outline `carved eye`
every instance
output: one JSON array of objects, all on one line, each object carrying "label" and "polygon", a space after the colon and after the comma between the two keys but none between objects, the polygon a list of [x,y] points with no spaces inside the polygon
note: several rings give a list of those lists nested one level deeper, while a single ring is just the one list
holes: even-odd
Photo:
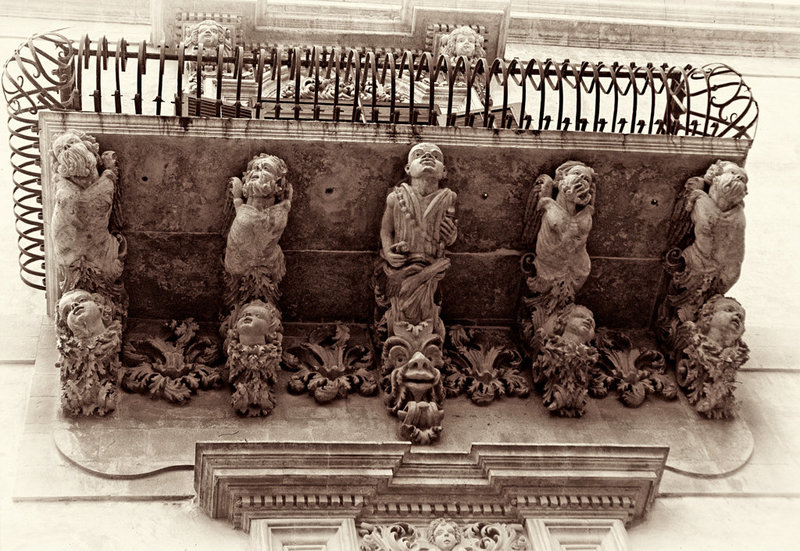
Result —
[{"label": "carved eye", "polygon": [[423,351],[424,356],[430,360],[434,364],[441,363],[442,359],[442,354],[441,349],[437,346],[432,344],[425,347]]},{"label": "carved eye", "polygon": [[389,354],[389,359],[392,365],[401,365],[407,363],[410,357],[407,349],[402,346],[398,345],[391,348]]}]

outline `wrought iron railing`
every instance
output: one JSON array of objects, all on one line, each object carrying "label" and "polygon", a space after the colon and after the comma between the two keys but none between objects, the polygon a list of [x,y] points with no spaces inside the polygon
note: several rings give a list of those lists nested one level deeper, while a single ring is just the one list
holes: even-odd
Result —
[{"label": "wrought iron railing", "polygon": [[371,51],[322,48],[262,48],[257,51],[220,47],[212,51],[142,44],[130,45],[123,39],[112,45],[104,37],[95,43],[85,36],[76,44],[57,34],[44,34],[25,42],[6,64],[2,82],[9,109],[22,279],[30,285],[43,289],[41,195],[36,114],[39,109],[61,109],[119,113],[481,127],[497,129],[576,131],[637,134],[652,134],[753,139],[759,108],[742,76],[728,66],[717,64],[700,67],[643,66],[530,59],[526,61],[449,59],[426,52],[379,53]]}]

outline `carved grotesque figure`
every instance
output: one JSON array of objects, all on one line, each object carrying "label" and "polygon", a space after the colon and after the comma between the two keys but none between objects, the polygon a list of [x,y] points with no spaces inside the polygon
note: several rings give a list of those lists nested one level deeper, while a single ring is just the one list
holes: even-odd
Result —
[{"label": "carved grotesque figure", "polygon": [[415,325],[434,317],[434,294],[451,261],[444,257],[445,249],[457,239],[455,212],[456,193],[447,188],[440,188],[439,184],[446,174],[443,154],[435,144],[421,143],[411,148],[405,170],[410,178],[410,183],[402,183],[388,195],[381,225],[381,255],[385,262],[383,269],[386,277],[385,288],[381,294],[385,296],[403,320]]},{"label": "carved grotesque figure", "polygon": [[543,403],[555,415],[570,417],[578,417],[583,416],[590,382],[589,371],[594,365],[598,357],[597,349],[590,344],[595,335],[595,324],[592,312],[584,306],[570,304],[549,319],[537,332],[537,337],[540,342],[536,359],[533,366],[533,380],[543,391]]},{"label": "carved grotesque figure", "polygon": [[698,311],[705,301],[713,295],[726,293],[738,279],[744,256],[745,215],[743,199],[747,192],[747,176],[745,170],[730,161],[716,161],[703,176],[688,179],[674,207],[669,242],[673,248],[667,253],[666,268],[671,278],[667,296],[660,309],[658,324],[667,343],[679,349],[682,345],[675,340],[678,323],[695,320]]},{"label": "carved grotesque figure", "polygon": [[590,274],[591,264],[586,245],[591,228],[596,193],[595,174],[591,168],[580,162],[568,161],[557,167],[554,180],[546,175],[539,176],[529,198],[525,224],[525,233],[529,241],[536,241],[532,275],[527,279],[528,293],[524,299],[520,322],[524,339],[530,346],[537,329],[541,327],[545,320],[559,310],[572,302]]},{"label": "carved grotesque figure", "polygon": [[272,388],[277,381],[277,371],[282,351],[282,327],[280,313],[272,304],[258,300],[254,300],[231,313],[232,326],[228,329],[226,341],[227,361],[230,382],[234,388],[232,403],[237,413],[244,416],[262,416],[270,414],[275,404]]},{"label": "carved grotesque figure", "polygon": [[417,443],[429,443],[438,439],[442,429],[441,422],[443,415],[442,406],[444,398],[444,388],[440,370],[444,364],[442,349],[444,328],[437,316],[436,322],[425,321],[416,326],[406,322],[400,321],[390,323],[390,336],[384,345],[381,370],[384,377],[382,386],[387,395],[386,400],[391,413],[398,416],[402,420],[401,435]]},{"label": "carved grotesque figure", "polygon": [[427,536],[428,541],[437,547],[441,551],[451,551],[462,541],[462,535],[460,527],[456,523],[451,520],[443,518],[439,518],[430,522],[428,529]]},{"label": "carved grotesque figure", "polygon": [[287,167],[281,159],[272,155],[262,154],[253,158],[248,164],[243,180],[233,177],[230,181],[230,192],[235,215],[228,233],[224,264],[228,277],[227,285],[228,289],[227,299],[230,306],[254,299],[276,302],[278,295],[277,286],[285,274],[285,263],[283,253],[278,243],[286,226],[291,205],[292,187],[285,179]]},{"label": "carved grotesque figure", "polygon": [[464,56],[469,62],[479,58],[485,57],[486,53],[483,47],[484,41],[484,37],[468,26],[460,26],[441,38],[442,48],[442,53],[453,63],[457,57]]},{"label": "carved grotesque figure", "polygon": [[99,146],[94,138],[82,132],[68,130],[54,140],[52,147],[55,184],[55,203],[52,218],[52,230],[55,258],[58,268],[59,289],[65,291],[80,287],[92,290],[107,289],[118,280],[123,271],[124,241],[122,237],[112,235],[109,228],[115,201],[115,187],[118,177],[117,161],[113,152],[99,153]]},{"label": "carved grotesque figure", "polygon": [[117,398],[117,373],[120,367],[119,355],[121,347],[121,321],[113,319],[113,306],[111,302],[99,294],[77,289],[64,293],[58,303],[56,324],[57,342],[60,357],[57,365],[61,371],[62,397],[62,410],[69,415],[105,415],[115,409]]},{"label": "carved grotesque figure", "polygon": [[688,333],[688,344],[683,350],[676,368],[678,383],[685,391],[690,402],[698,412],[710,418],[726,418],[734,415],[736,404],[734,394],[736,373],[740,366],[749,359],[749,349],[741,338],[744,332],[745,311],[737,300],[719,295],[714,295],[700,309],[696,323],[689,321],[684,324],[679,331]]}]

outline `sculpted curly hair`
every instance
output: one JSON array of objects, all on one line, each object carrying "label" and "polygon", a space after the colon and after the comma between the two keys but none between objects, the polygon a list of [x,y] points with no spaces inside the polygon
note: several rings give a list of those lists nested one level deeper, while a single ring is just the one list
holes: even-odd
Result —
[{"label": "sculpted curly hair", "polygon": [[64,171],[61,160],[63,154],[70,149],[66,146],[66,142],[76,136],[84,145],[88,151],[94,154],[95,160],[95,164],[99,165],[101,161],[100,152],[99,154],[100,147],[94,137],[79,130],[67,130],[56,137],[53,142],[50,149],[51,157],[51,165],[55,167],[55,171],[60,174]]},{"label": "sculpted curly hair", "polygon": [[99,306],[101,313],[101,318],[106,329],[113,320],[113,307],[110,301],[98,293],[91,293],[82,289],[74,289],[63,294],[59,300],[57,305],[56,318],[56,327],[59,334],[68,335],[72,335],[72,332],[67,323],[67,319],[69,314],[77,303],[79,297],[87,295],[91,301]]},{"label": "sculpted curly hair", "polygon": [[442,50],[442,54],[449,58],[456,57],[455,51],[457,38],[462,35],[468,35],[474,37],[475,43],[475,49],[472,57],[478,58],[485,57],[486,53],[483,46],[484,42],[484,37],[469,26],[460,26],[441,38]]},{"label": "sculpted curly hair", "polygon": [[225,27],[219,23],[211,19],[206,19],[189,28],[189,39],[186,46],[197,46],[199,42],[199,32],[202,27],[212,25],[214,28],[218,38],[218,44],[226,45],[227,31]]},{"label": "sculpted curly hair", "polygon": [[430,521],[427,535],[427,539],[430,543],[434,543],[434,534],[437,528],[442,525],[449,525],[454,527],[454,533],[456,544],[460,543],[462,539],[462,535],[460,527],[453,521],[447,518],[438,518]]},{"label": "sculpted curly hair", "polygon": [[745,170],[737,164],[730,161],[718,160],[708,168],[703,178],[705,182],[709,185],[713,182],[714,179],[732,168],[736,169],[742,173],[744,177],[744,182],[746,185],[748,178]]},{"label": "sculpted curly hair", "polygon": [[555,172],[555,181],[559,182],[564,179],[569,170],[577,166],[585,168],[588,172],[593,181],[595,177],[595,173],[593,169],[582,162],[578,161],[567,161],[558,167]]},{"label": "sculpted curly hair", "polygon": [[738,305],[743,310],[742,304],[732,297],[727,297],[721,294],[717,294],[708,299],[699,310],[696,325],[700,331],[705,334],[709,332],[711,319],[713,318],[717,304],[722,300],[732,301]]}]

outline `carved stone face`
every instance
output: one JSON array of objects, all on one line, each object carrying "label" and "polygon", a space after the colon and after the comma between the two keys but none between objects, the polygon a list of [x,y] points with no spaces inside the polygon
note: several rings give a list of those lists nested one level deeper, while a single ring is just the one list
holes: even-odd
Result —
[{"label": "carved stone face", "polygon": [[412,328],[409,324],[395,324],[394,335],[388,338],[384,346],[383,370],[391,373],[390,406],[394,409],[402,409],[410,400],[439,402],[443,395],[443,389],[440,369],[443,365],[442,344],[442,337],[433,331],[432,323],[425,322]]},{"label": "carved stone face", "polygon": [[476,46],[476,37],[473,33],[461,32],[455,37],[454,52],[456,56],[464,56],[468,58],[472,57],[475,52]]},{"label": "carved stone face", "polygon": [[575,306],[567,317],[564,332],[564,336],[566,339],[585,344],[591,341],[595,335],[595,324],[592,313],[589,309],[582,306]]},{"label": "carved stone face", "polygon": [[741,202],[747,193],[747,175],[744,169],[733,163],[725,163],[723,172],[715,177],[709,189],[709,195],[722,210],[726,210]]},{"label": "carved stone face", "polygon": [[592,183],[592,171],[588,167],[581,165],[577,165],[570,168],[565,174],[558,184],[559,193],[563,193],[568,202],[573,202],[577,205],[585,206],[591,201],[592,197],[591,185]]},{"label": "carved stone face", "polygon": [[408,162],[405,168],[406,172],[411,178],[432,177],[438,180],[442,179],[446,174],[443,155],[439,147],[431,143],[420,143],[411,149],[408,156]]},{"label": "carved stone face", "polygon": [[243,190],[246,197],[270,197],[275,196],[280,189],[280,181],[283,175],[276,163],[275,158],[269,157],[259,158],[254,160],[245,176]]},{"label": "carved stone face", "polygon": [[82,179],[96,173],[97,167],[97,158],[94,151],[90,150],[86,143],[77,134],[68,131],[58,137],[53,143],[52,150],[58,162],[58,173],[65,177]]},{"label": "carved stone face", "polygon": [[438,524],[434,530],[433,535],[433,543],[442,551],[451,551],[458,542],[456,535],[455,526],[450,523],[445,522]]},{"label": "carved stone face", "polygon": [[203,46],[205,48],[215,48],[224,42],[225,34],[224,28],[212,20],[205,20],[198,24],[197,30],[198,38],[198,44]]},{"label": "carved stone face", "polygon": [[62,318],[66,315],[66,324],[74,336],[81,339],[97,336],[105,330],[102,318],[102,309],[94,300],[91,294],[83,290],[76,290],[64,294],[59,302],[59,308]]},{"label": "carved stone face", "polygon": [[276,320],[275,312],[264,304],[259,302],[251,303],[244,307],[238,316],[235,327],[239,334],[239,339],[240,343],[249,346],[266,344],[267,338],[273,330]]},{"label": "carved stone face", "polygon": [[731,347],[743,335],[745,328],[744,324],[745,318],[745,312],[743,308],[737,301],[727,298],[721,298],[714,303],[714,308],[708,321],[708,335],[710,339],[715,340],[723,347]]}]

